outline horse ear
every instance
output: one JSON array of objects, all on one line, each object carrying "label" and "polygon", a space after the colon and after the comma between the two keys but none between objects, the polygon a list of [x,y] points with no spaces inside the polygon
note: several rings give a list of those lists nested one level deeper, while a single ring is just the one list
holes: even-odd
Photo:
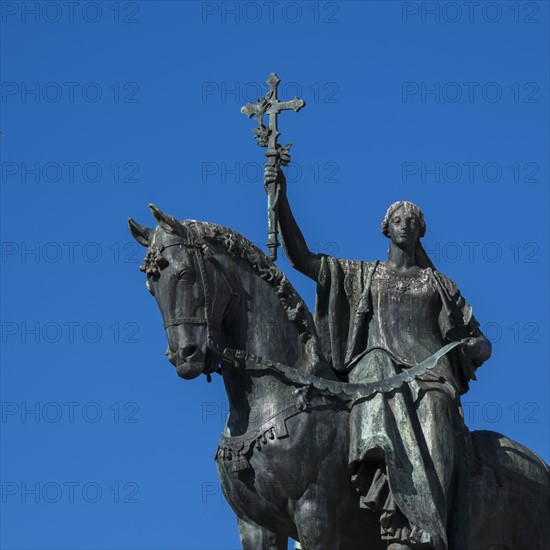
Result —
[{"label": "horse ear", "polygon": [[154,230],[137,223],[132,219],[128,217],[128,225],[133,236],[137,242],[146,247],[148,247],[151,241]]},{"label": "horse ear", "polygon": [[153,204],[149,204],[149,208],[161,228],[166,231],[172,233],[176,233],[182,236],[185,232],[183,225],[175,218],[161,211]]}]

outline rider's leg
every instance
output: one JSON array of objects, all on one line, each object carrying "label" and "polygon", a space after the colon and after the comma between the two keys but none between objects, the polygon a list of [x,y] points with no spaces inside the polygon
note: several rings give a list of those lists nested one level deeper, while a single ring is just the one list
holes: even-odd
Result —
[{"label": "rider's leg", "polygon": [[[417,413],[425,440],[442,492],[442,496],[447,501],[451,484],[454,464],[454,436],[448,397],[445,393],[437,390],[428,390],[422,398],[418,408]],[[447,508],[447,502],[444,507]]]}]

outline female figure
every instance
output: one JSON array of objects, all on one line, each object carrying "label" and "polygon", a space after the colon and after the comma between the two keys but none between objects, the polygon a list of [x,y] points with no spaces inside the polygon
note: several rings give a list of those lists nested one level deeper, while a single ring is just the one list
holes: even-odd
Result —
[{"label": "female figure", "polygon": [[460,398],[468,389],[469,380],[475,379],[475,371],[491,354],[491,344],[480,331],[471,309],[453,282],[435,269],[420,241],[426,229],[423,213],[411,202],[399,201],[390,206],[382,223],[382,233],[391,240],[386,262],[366,262],[340,259],[310,252],[288,204],[285,178],[281,171],[266,165],[265,184],[279,182],[278,212],[283,248],[292,266],[317,282],[315,321],[325,356],[340,377],[349,382],[362,383],[390,377],[425,359],[451,341],[465,340],[467,345],[455,349],[424,376],[390,393],[378,394],[356,403],[350,414],[350,449],[349,464],[362,506],[380,514],[380,534],[390,550],[464,548],[468,546],[463,497],[458,488],[465,485],[456,481],[461,474],[462,456],[469,447],[469,433],[463,422]]}]

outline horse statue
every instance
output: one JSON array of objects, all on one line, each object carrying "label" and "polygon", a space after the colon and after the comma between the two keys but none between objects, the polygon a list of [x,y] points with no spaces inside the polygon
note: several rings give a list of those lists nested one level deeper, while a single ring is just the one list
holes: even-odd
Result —
[{"label": "horse statue", "polygon": [[[157,226],[154,230],[129,220],[130,229],[135,239],[149,250],[140,269],[147,274],[147,287],[160,308],[168,341],[167,356],[181,378],[190,379],[219,372],[223,377],[230,411],[215,457],[224,495],[237,516],[241,543],[244,550],[286,550],[289,537],[299,542],[303,550],[384,550],[388,544],[380,538],[379,516],[361,506],[348,466],[349,435],[348,418],[353,403],[378,391],[387,392],[434,366],[442,355],[461,342],[451,344],[407,373],[372,384],[348,384],[339,380],[324,360],[310,311],[282,272],[257,247],[236,231],[211,223],[188,220],[181,222],[150,204]],[[466,496],[454,512],[468,531],[469,550],[545,550],[550,547],[549,521],[550,479],[548,466],[531,450],[493,431],[471,432],[471,447],[466,457],[468,477],[460,480]]]}]

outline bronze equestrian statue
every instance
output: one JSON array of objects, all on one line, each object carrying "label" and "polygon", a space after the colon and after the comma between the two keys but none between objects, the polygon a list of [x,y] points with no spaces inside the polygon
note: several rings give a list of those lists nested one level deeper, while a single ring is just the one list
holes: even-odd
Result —
[{"label": "bronze equestrian statue", "polygon": [[[472,316],[469,323],[473,336],[447,344],[442,351],[415,365],[381,346],[361,351],[342,369],[331,369],[323,353],[323,330],[346,330],[320,324],[318,333],[307,307],[280,270],[256,246],[235,231],[214,224],[189,220],[181,222],[151,206],[158,225],[154,230],[130,221],[131,234],[148,250],[142,269],[147,274],[147,286],[160,307],[168,339],[168,358],[183,379],[221,373],[231,409],[215,456],[224,494],[237,515],[243,550],[286,549],[288,537],[299,540],[303,550],[346,550],[400,548],[438,548],[482,550],[545,550],[550,542],[548,516],[550,480],[547,466],[534,452],[495,432],[469,432],[463,424],[453,437],[454,458],[450,484],[451,502],[417,484],[422,474],[437,487],[438,471],[432,466],[418,472],[413,461],[430,460],[429,455],[414,455],[416,440],[420,454],[431,427],[438,425],[433,416],[408,408],[413,399],[421,400],[449,372],[445,357],[462,349],[475,349],[468,338],[478,338]],[[335,293],[317,305],[317,319],[339,302],[350,301],[353,282],[368,281],[368,272],[349,272],[360,279],[343,279],[344,295],[331,283]],[[385,284],[397,290],[412,280],[378,281],[372,275],[370,296]],[[441,515],[427,518],[421,514],[438,513],[442,502],[449,508],[444,532],[437,530]],[[439,414],[455,414],[444,395],[436,404],[428,403]],[[321,257],[319,261],[336,266],[345,261]],[[412,498],[415,502],[414,517],[403,503]],[[375,364],[376,374],[365,373],[365,364]],[[353,312],[363,314],[359,303],[352,302]],[[354,369],[361,369],[361,380],[355,384]],[[349,327],[362,327],[351,318]],[[400,432],[398,443],[388,440]],[[387,378],[372,381],[379,373]],[[405,429],[416,430],[405,437]],[[400,519],[402,528],[394,529]]]},{"label": "bronze equestrian statue", "polygon": [[[215,456],[224,494],[237,516],[243,550],[286,550],[289,537],[299,541],[302,550],[541,550],[550,549],[550,476],[548,466],[532,451],[498,433],[488,431],[470,432],[464,422],[460,400],[479,367],[491,356],[491,344],[481,332],[471,308],[452,281],[437,270],[421,244],[427,226],[419,206],[401,200],[389,206],[380,228],[390,242],[387,260],[370,262],[340,259],[310,251],[292,213],[286,193],[286,181],[280,167],[290,163],[290,145],[279,146],[277,120],[280,111],[304,107],[299,97],[284,103],[277,99],[278,78],[271,74],[267,96],[241,109],[248,117],[255,115],[257,144],[267,148],[264,185],[268,196],[268,257],[239,233],[215,224],[190,220],[181,222],[150,204],[157,226],[154,230],[129,220],[131,233],[149,251],[141,268],[162,313],[168,340],[167,356],[183,379],[222,374],[231,410]],[[276,264],[279,232],[290,264],[318,284],[314,317]]]}]

